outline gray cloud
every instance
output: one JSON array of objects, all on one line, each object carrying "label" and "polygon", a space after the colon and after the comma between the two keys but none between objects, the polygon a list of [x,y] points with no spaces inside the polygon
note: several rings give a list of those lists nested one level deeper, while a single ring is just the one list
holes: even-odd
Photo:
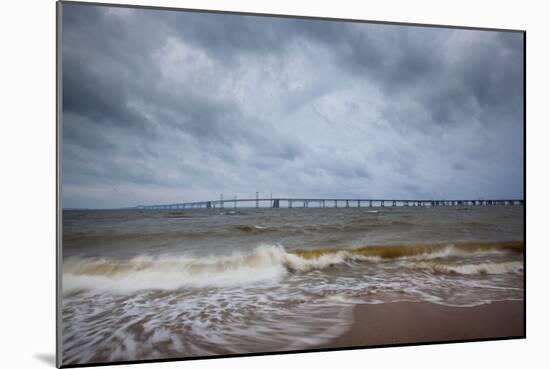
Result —
[{"label": "gray cloud", "polygon": [[63,198],[65,207],[114,207],[216,198],[223,192],[227,196],[252,197],[256,191],[282,196],[332,196],[432,198],[523,197],[523,37],[520,33],[478,31],[183,12],[153,11],[71,4],[63,4]]}]

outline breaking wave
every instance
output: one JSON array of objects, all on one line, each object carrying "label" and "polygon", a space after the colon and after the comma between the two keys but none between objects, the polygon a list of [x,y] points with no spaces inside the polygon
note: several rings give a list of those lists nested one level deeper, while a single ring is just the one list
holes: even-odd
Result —
[{"label": "breaking wave", "polygon": [[463,275],[486,274],[522,273],[524,268],[524,267],[522,262],[516,261],[511,262],[495,263],[464,264],[462,265],[449,265],[433,263],[426,263],[418,264],[417,267],[426,269],[436,273],[460,274]]},{"label": "breaking wave", "polygon": [[171,290],[186,287],[221,287],[247,285],[269,281],[277,281],[289,273],[296,273],[320,270],[338,265],[352,266],[361,262],[388,263],[395,261],[406,261],[408,267],[422,269],[437,273],[464,274],[488,274],[515,273],[523,271],[523,263],[518,261],[504,263],[460,264],[446,264],[446,258],[457,258],[475,255],[486,255],[509,252],[518,253],[523,252],[523,242],[502,242],[500,243],[480,243],[412,245],[372,246],[350,249],[333,249],[327,248],[307,250],[287,251],[282,245],[261,245],[247,253],[237,253],[202,257],[166,255],[155,257],[142,255],[128,260],[70,258],[64,261],[63,289],[65,293],[87,289],[125,292],[152,289]]}]

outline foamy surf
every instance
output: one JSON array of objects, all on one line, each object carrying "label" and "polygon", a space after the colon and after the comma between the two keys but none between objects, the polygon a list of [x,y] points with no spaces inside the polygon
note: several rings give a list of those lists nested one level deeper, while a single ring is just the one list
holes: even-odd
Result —
[{"label": "foamy surf", "polygon": [[130,292],[150,289],[173,290],[180,288],[225,287],[249,285],[265,282],[275,282],[288,273],[294,271],[309,271],[315,269],[323,269],[338,264],[342,264],[355,259],[365,259],[360,255],[354,255],[344,251],[320,255],[314,258],[288,252],[280,245],[262,245],[247,253],[237,252],[229,255],[219,256],[198,257],[167,255],[154,257],[140,256],[126,261],[102,259],[69,259],[64,262],[63,291],[68,293],[80,290],[98,290],[116,292]]},{"label": "foamy surf", "polygon": [[198,288],[207,287],[225,287],[247,285],[268,281],[276,281],[288,272],[283,263],[287,254],[281,246],[260,246],[250,253],[236,253],[225,256],[197,257],[168,255],[154,257],[140,256],[129,260],[123,261],[100,259],[95,260],[79,259],[75,258],[66,260],[64,266],[63,291],[68,293],[80,290],[87,290],[106,291],[123,293],[144,290],[173,290],[186,287]]},{"label": "foamy surf", "polygon": [[[68,296],[65,300],[63,341],[64,355],[67,363],[73,363],[164,358],[172,356],[182,357],[225,354],[230,353],[281,351],[323,344],[344,332],[352,323],[351,305],[310,300],[303,294],[294,291],[284,296],[275,291],[225,288],[199,293],[184,291],[166,293],[151,291],[144,291],[122,298],[107,294],[89,293]],[[76,341],[74,337],[86,337]]]},{"label": "foamy surf", "polygon": [[229,255],[207,256],[202,257],[182,255],[139,256],[128,260],[70,258],[64,261],[63,289],[65,293],[81,290],[99,290],[115,292],[127,292],[151,289],[170,290],[181,288],[224,287],[250,285],[266,282],[276,282],[289,273],[322,270],[340,265],[352,268],[362,262],[378,263],[405,262],[404,267],[424,269],[440,273],[473,274],[488,274],[517,273],[522,271],[523,263],[519,262],[448,265],[443,262],[437,263],[422,262],[428,260],[443,260],[451,258],[522,252],[521,243],[509,243],[438,245],[408,245],[376,246],[348,249],[320,249],[288,251],[281,245],[261,245],[249,252],[236,252]]},{"label": "foamy surf", "polygon": [[450,265],[434,263],[419,263],[414,266],[418,268],[423,268],[434,272],[466,275],[487,274],[496,274],[515,273],[515,274],[523,272],[523,263],[518,261],[514,262],[492,263],[467,264],[459,265]]}]

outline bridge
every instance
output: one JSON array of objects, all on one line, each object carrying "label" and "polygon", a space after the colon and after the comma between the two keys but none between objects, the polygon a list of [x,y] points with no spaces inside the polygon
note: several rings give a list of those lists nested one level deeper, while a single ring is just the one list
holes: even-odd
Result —
[{"label": "bridge", "polygon": [[433,200],[403,199],[399,200],[393,199],[368,199],[346,198],[263,198],[257,197],[255,198],[235,199],[223,199],[222,195],[219,200],[203,201],[153,205],[139,205],[134,208],[141,209],[193,209],[256,208],[348,208],[375,207],[406,207],[410,206],[423,207],[460,206],[485,206],[524,205],[524,200],[518,199],[493,199],[489,200],[485,199],[470,200],[466,199],[458,200]]}]

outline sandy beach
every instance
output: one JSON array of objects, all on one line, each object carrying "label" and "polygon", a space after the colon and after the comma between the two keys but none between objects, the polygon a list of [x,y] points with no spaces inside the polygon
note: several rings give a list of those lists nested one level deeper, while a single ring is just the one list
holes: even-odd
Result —
[{"label": "sandy beach", "polygon": [[348,331],[329,342],[316,348],[328,348],[362,346],[371,346],[431,342],[438,341],[455,341],[494,338],[515,337],[519,338],[524,337],[524,318],[523,301],[504,301],[472,307],[449,307],[426,302],[389,303],[376,305],[368,304],[357,305],[354,309],[354,323]]}]

